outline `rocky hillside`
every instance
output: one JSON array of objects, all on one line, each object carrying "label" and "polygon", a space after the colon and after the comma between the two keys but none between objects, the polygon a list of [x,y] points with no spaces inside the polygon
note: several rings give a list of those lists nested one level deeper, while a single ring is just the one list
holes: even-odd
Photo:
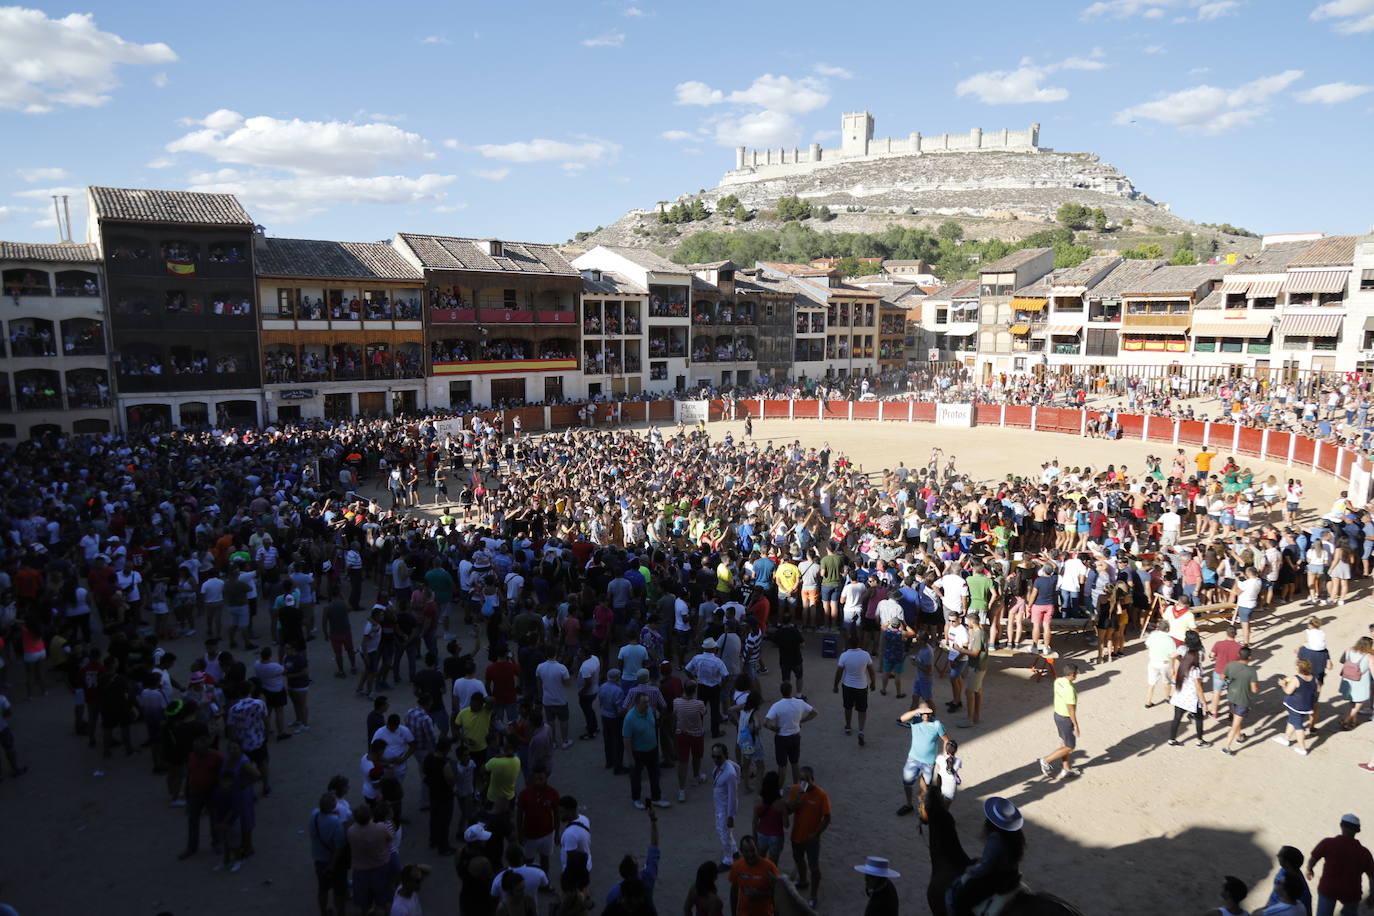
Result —
[{"label": "rocky hillside", "polygon": [[599,244],[670,247],[681,237],[701,230],[730,231],[776,228],[779,224],[771,212],[779,198],[794,195],[830,210],[835,218],[826,222],[808,221],[821,232],[877,232],[893,224],[933,228],[951,218],[961,223],[968,238],[1017,241],[1054,223],[1056,210],[1067,201],[1103,210],[1114,225],[1129,219],[1135,228],[1157,236],[1191,231],[1205,237],[1217,236],[1221,253],[1256,251],[1259,240],[1216,233],[1174,215],[1167,207],[1136,191],[1128,178],[1092,153],[984,152],[965,154],[952,153],[847,162],[797,175],[753,180],[737,178],[700,193],[683,195],[667,202],[689,204],[698,199],[713,212],[719,199],[732,193],[755,217],[747,222],[736,221],[730,214],[712,212],[710,218],[671,226],[660,224],[657,205],[631,211],[615,222],[571,243],[580,249]]}]

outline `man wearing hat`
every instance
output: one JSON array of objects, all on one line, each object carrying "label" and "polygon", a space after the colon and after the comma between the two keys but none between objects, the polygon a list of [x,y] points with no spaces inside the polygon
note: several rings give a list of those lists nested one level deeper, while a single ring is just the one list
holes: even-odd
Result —
[{"label": "man wearing hat", "polygon": [[946,892],[946,908],[949,913],[971,913],[976,905],[994,895],[1007,893],[1017,887],[1021,877],[1019,866],[1024,853],[1025,841],[1023,831],[1024,821],[1016,805],[1008,799],[994,796],[986,800],[983,807],[985,822],[983,828],[985,843],[982,853],[966,872],[954,881]]},{"label": "man wearing hat", "polygon": [[720,698],[721,685],[729,675],[729,671],[724,662],[715,653],[717,642],[714,638],[707,637],[701,644],[701,652],[688,661],[684,669],[698,682],[698,697],[709,706],[711,718],[711,737],[717,738],[721,737],[720,725],[722,720]]},{"label": "man wearing hat", "polygon": [[899,900],[896,888],[891,879],[900,877],[900,873],[892,869],[888,859],[877,856],[867,856],[865,863],[853,866],[855,871],[865,875],[864,886],[868,902],[863,916],[895,916],[899,911]]},{"label": "man wearing hat", "polygon": [[900,716],[898,721],[903,724],[910,723],[911,742],[902,775],[906,803],[896,811],[898,816],[910,815],[914,810],[913,786],[923,798],[926,787],[933,779],[936,759],[939,753],[944,751],[947,738],[944,725],[936,719],[935,713],[928,700],[918,695],[913,695],[914,707]]},{"label": "man wearing hat", "polygon": [[1317,906],[1314,916],[1334,916],[1339,903],[1341,916],[1352,916],[1357,913],[1362,891],[1363,877],[1368,876],[1370,880],[1370,894],[1366,902],[1366,906],[1374,906],[1374,855],[1355,838],[1362,828],[1358,815],[1347,813],[1340,819],[1340,835],[1327,838],[1318,843],[1308,857],[1306,875],[1309,880],[1314,878],[1317,862],[1325,860],[1321,878],[1317,886]]}]

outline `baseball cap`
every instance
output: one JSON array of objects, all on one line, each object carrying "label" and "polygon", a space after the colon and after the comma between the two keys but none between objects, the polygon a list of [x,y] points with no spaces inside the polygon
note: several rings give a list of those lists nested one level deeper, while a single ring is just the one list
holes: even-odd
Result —
[{"label": "baseball cap", "polygon": [[464,838],[465,842],[485,842],[491,838],[491,832],[487,829],[483,823],[478,822],[468,827],[464,833]]},{"label": "baseball cap", "polygon": [[1359,818],[1355,814],[1347,813],[1341,817],[1341,823],[1353,826],[1358,829],[1362,826]]}]

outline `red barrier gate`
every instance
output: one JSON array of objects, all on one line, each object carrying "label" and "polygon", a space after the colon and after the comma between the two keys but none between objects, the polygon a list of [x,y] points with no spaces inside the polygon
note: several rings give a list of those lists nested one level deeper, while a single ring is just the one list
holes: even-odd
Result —
[{"label": "red barrier gate", "polygon": [[756,399],[740,399],[735,402],[736,406],[736,415],[738,419],[743,419],[746,415],[758,419],[762,417],[760,401]]},{"label": "red barrier gate", "polygon": [[912,417],[914,421],[929,423],[934,423],[936,419],[937,408],[934,403],[924,402],[916,402],[912,408],[913,412]]},{"label": "red barrier gate", "polygon": [[1293,460],[1296,465],[1307,467],[1311,466],[1315,456],[1315,442],[1306,436],[1294,436]]},{"label": "red barrier gate", "polygon": [[1318,459],[1318,469],[1334,475],[1338,466],[1339,456],[1339,447],[1333,443],[1327,442],[1322,442]]},{"label": "red barrier gate", "polygon": [[1293,437],[1291,433],[1274,431],[1270,430],[1265,458],[1282,463],[1287,461],[1289,452]]},{"label": "red barrier gate", "polygon": [[909,403],[905,401],[885,401],[881,403],[881,410],[880,419],[887,421],[907,421],[910,408]]},{"label": "red barrier gate", "polygon": [[1009,405],[1005,407],[1005,427],[1030,428],[1032,417],[1032,408],[1027,406]]},{"label": "red barrier gate", "polygon": [[670,420],[674,419],[675,407],[674,409],[675,402],[671,401],[653,401],[648,403],[649,418],[651,421]]},{"label": "red barrier gate", "polygon": [[1175,422],[1172,418],[1157,417],[1149,417],[1148,434],[1149,442],[1173,443]]},{"label": "red barrier gate", "polygon": [[820,407],[821,402],[817,400],[798,400],[793,403],[793,416],[797,419],[818,419]]},{"label": "red barrier gate", "polygon": [[1178,443],[1182,445],[1202,446],[1205,430],[1205,423],[1200,421],[1184,420],[1179,423]]},{"label": "red barrier gate", "polygon": [[1264,430],[1248,427],[1241,427],[1239,437],[1239,443],[1237,449],[1240,453],[1257,457],[1262,457]]},{"label": "red barrier gate", "polygon": [[1117,423],[1121,430],[1123,438],[1139,440],[1143,437],[1144,417],[1137,415],[1117,414]]},{"label": "red barrier gate", "polygon": [[852,419],[859,420],[859,419],[872,420],[878,419],[880,402],[874,401],[857,401],[852,403]]},{"label": "red barrier gate", "polygon": [[[770,400],[764,402],[764,409],[763,416],[766,418],[787,418],[789,415],[789,410],[792,406],[794,402],[778,400]],[[798,409],[796,416],[799,418],[807,416],[802,410]],[[814,417],[814,408],[810,413]],[[796,402],[799,404],[804,402]]]}]

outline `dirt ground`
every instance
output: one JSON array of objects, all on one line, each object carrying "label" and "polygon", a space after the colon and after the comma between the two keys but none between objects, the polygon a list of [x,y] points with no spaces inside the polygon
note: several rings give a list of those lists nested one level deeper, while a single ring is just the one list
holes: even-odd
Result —
[{"label": "dirt ground", "polygon": [[[1048,682],[1034,682],[1023,664],[999,658],[987,678],[985,722],[973,731],[945,723],[961,744],[965,779],[954,810],[970,853],[976,853],[982,799],[1003,794],[1021,806],[1027,822],[1026,878],[1033,886],[1062,895],[1089,913],[1197,912],[1214,905],[1223,874],[1235,874],[1255,887],[1246,908],[1261,905],[1273,874],[1272,855],[1284,843],[1308,850],[1348,811],[1374,818],[1349,791],[1368,776],[1354,766],[1370,757],[1370,724],[1342,734],[1325,705],[1312,754],[1304,759],[1267,740],[1282,720],[1275,674],[1289,671],[1307,609],[1291,604],[1261,618],[1257,637],[1263,690],[1249,740],[1234,759],[1212,749],[1166,747],[1168,706],[1143,709],[1144,651],[1133,642],[1124,661],[1087,668],[1079,681],[1082,779],[1052,783],[1041,778],[1034,758],[1055,748]],[[62,687],[26,702],[19,670],[10,672],[14,735],[30,774],[0,785],[7,829],[0,897],[23,913],[217,914],[313,912],[314,881],[304,827],[329,776],[341,772],[355,778],[368,704],[352,695],[353,682],[333,679],[326,645],[311,642],[313,732],[272,746],[274,795],[258,803],[257,855],[236,875],[214,872],[206,838],[199,857],[178,863],[185,836],[184,809],[169,808],[161,779],[151,776],[147,753],[107,763],[71,734],[70,697]],[[818,637],[808,636],[806,692],[821,716],[804,727],[803,756],[834,803],[834,823],[823,841],[820,912],[842,916],[863,912],[863,878],[851,868],[867,855],[885,855],[899,871],[904,913],[923,913],[929,853],[913,819],[895,817],[908,733],[894,722],[908,701],[873,694],[865,748],[843,735],[839,698],[829,691],[834,664],[821,658]],[[924,425],[766,421],[754,426],[757,437],[831,444],[869,470],[923,463],[935,444],[958,457],[958,466],[982,479],[1034,471],[1051,456],[1071,464],[1143,466],[1144,457],[1162,446],[997,429],[955,430]],[[632,808],[626,781],[603,772],[599,742],[580,742],[557,755],[551,784],[578,797],[594,828],[594,892],[602,898],[624,852],[643,853],[648,838],[644,814]],[[708,788],[661,812],[663,865],[654,898],[661,913],[677,913],[697,864],[718,855]],[[426,851],[424,821],[412,806],[401,859],[435,865],[422,894],[427,913],[456,913],[457,883],[450,862]],[[1334,655],[1351,644],[1372,620],[1364,585],[1349,606],[1321,611]],[[1302,475],[1312,507],[1326,507],[1340,487],[1311,473]],[[200,643],[189,638],[175,644],[181,676]],[[1088,642],[1067,636],[1057,648],[1081,660]],[[742,423],[712,425],[712,434],[742,434]],[[763,679],[769,702],[777,696],[775,673]],[[747,830],[752,799],[742,799],[740,825]],[[410,705],[405,691],[393,691],[393,710]],[[1284,467],[1251,462],[1258,472],[1284,474]],[[675,797],[675,778],[664,772],[665,797]],[[407,796],[416,799],[419,783],[412,767]],[[936,686],[939,700],[948,699],[948,684]],[[1335,694],[1334,672],[1323,695]],[[1208,738],[1223,730],[1209,721]]]}]

